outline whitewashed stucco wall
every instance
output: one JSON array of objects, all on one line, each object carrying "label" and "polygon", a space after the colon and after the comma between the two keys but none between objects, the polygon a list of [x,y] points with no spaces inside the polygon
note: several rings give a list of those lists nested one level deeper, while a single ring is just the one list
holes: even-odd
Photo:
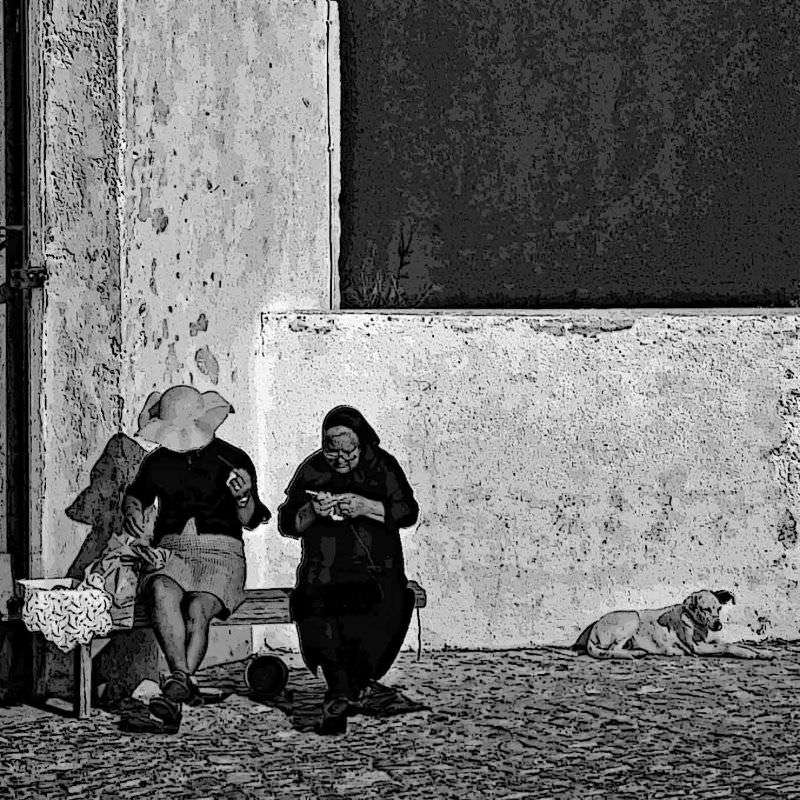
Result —
[{"label": "whitewashed stucco wall", "polygon": [[[124,327],[121,383],[129,401],[123,414],[124,429],[132,430],[142,402],[150,390],[181,382],[219,391],[234,404],[235,412],[219,434],[252,453],[263,433],[257,426],[255,398],[260,394],[255,364],[260,344],[260,311],[270,309],[330,307],[328,64],[335,78],[339,71],[336,29],[328,33],[328,4],[242,0],[225,6],[154,0],[127,11],[122,34],[125,101],[123,161],[125,174],[121,298]],[[270,632],[272,645],[295,644],[292,628]],[[249,586],[267,585],[252,579]]]},{"label": "whitewashed stucco wall", "polygon": [[[37,486],[41,511],[33,560],[39,575],[64,575],[93,534],[91,524],[71,519],[65,510],[92,485],[92,470],[112,436],[134,434],[137,414],[150,390],[181,382],[219,391],[234,401],[236,413],[226,425],[225,437],[251,451],[254,447],[255,360],[260,346],[260,313],[265,309],[329,308],[331,303],[331,241],[338,224],[331,216],[329,181],[331,163],[338,163],[338,121],[329,121],[329,106],[338,98],[338,33],[335,3],[243,0],[221,4],[195,3],[185,0],[146,0],[142,2],[57,0],[31,3],[37,91],[32,114],[40,125],[39,173],[32,177],[41,227],[32,233],[45,243],[44,256],[51,276],[44,291],[39,409],[42,422],[41,479]],[[117,497],[108,486],[119,478],[118,464],[106,469],[89,505],[108,521]],[[144,643],[132,643],[132,652],[144,652]]]},{"label": "whitewashed stucco wall", "polygon": [[151,0],[135,3],[61,1],[37,6],[42,78],[42,214],[50,279],[45,291],[41,409],[44,441],[40,564],[43,575],[62,575],[80,548],[89,528],[66,517],[64,511],[89,482],[89,471],[114,433],[133,434],[137,415],[148,392],[179,382],[193,383],[202,390],[215,389],[238,401],[226,435],[248,448],[253,436],[252,405],[245,398],[257,395],[251,363],[258,350],[262,309],[330,308],[330,229],[327,71],[338,76],[338,42],[335,23],[329,33],[327,3],[243,0],[222,4],[198,4],[181,0]]},{"label": "whitewashed stucco wall", "polygon": [[30,3],[38,62],[30,66],[41,88],[33,95],[38,105],[31,108],[40,149],[34,160],[41,174],[32,176],[32,194],[39,205],[32,216],[37,227],[32,233],[41,246],[50,277],[45,290],[41,323],[41,353],[34,354],[34,363],[41,363],[39,409],[41,421],[42,451],[38,506],[41,510],[40,530],[35,537],[42,550],[30,559],[47,576],[61,575],[69,567],[89,528],[66,519],[65,510],[87,483],[90,468],[110,437],[118,430],[122,400],[119,386],[121,339],[118,214],[117,210],[116,3],[109,0],[60,0]]},{"label": "whitewashed stucco wall", "polygon": [[[147,0],[125,7],[122,48],[124,207],[122,235],[123,385],[130,400],[123,422],[130,427],[147,392],[181,380],[228,394],[249,396],[253,393],[251,361],[257,350],[260,311],[267,309],[330,308],[329,243],[327,57],[326,3],[246,0],[222,4],[200,4],[187,0]],[[244,439],[253,436],[249,406],[244,402],[231,426]]]},{"label": "whitewashed stucco wall", "polygon": [[[422,613],[425,638],[433,646],[505,648],[541,643],[568,643],[597,613],[619,607],[668,604],[701,587],[732,589],[739,602],[728,612],[730,636],[797,638],[800,552],[795,521],[800,513],[797,479],[800,316],[597,314],[543,315],[264,314],[255,405],[264,434],[257,460],[270,502],[276,504],[296,464],[318,445],[320,422],[327,408],[344,401],[362,409],[406,469],[423,508],[419,524],[404,535],[409,573],[428,589],[430,607]],[[252,566],[264,576],[289,576],[294,558],[265,544]]]}]

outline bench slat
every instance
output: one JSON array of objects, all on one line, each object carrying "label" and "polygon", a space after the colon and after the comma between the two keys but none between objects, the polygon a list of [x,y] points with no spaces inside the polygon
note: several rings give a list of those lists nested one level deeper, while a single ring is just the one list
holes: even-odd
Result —
[{"label": "bench slat", "polygon": [[[227,620],[214,619],[212,625],[248,625],[291,623],[290,603],[291,589],[285,588],[247,589],[245,600]],[[149,627],[151,623],[147,608],[143,606],[136,606],[133,628]],[[409,581],[409,586],[414,592],[416,597],[415,608],[424,608],[427,603],[427,597],[424,589],[416,581]]]}]

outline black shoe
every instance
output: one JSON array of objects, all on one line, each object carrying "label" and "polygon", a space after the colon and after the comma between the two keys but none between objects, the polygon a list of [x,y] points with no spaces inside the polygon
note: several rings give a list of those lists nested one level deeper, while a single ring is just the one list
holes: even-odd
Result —
[{"label": "black shoe", "polygon": [[190,695],[186,702],[189,707],[201,707],[206,703],[198,685],[194,681],[190,679],[189,684]]},{"label": "black shoe", "polygon": [[[177,704],[186,703],[190,701],[194,693],[192,689],[192,685],[188,674],[179,670],[175,670],[164,681],[161,687],[163,697]],[[197,693],[199,697],[199,691]]]},{"label": "black shoe", "polygon": [[342,735],[346,733],[347,727],[347,720],[346,716],[336,717],[328,717],[324,716],[313,730],[319,735]]},{"label": "black shoe", "polygon": [[346,733],[347,725],[347,717],[351,711],[350,702],[345,698],[335,698],[325,702],[323,706],[322,718],[315,728],[315,732],[320,735],[341,735]]},{"label": "black shoe", "polygon": [[179,729],[182,718],[182,712],[181,705],[165,697],[153,697],[149,703],[149,710],[152,715],[162,722],[165,730],[171,732],[175,732]]}]

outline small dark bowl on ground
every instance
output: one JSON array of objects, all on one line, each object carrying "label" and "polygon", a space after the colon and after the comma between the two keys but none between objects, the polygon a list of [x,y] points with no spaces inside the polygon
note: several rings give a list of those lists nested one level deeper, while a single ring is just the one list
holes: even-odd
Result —
[{"label": "small dark bowl on ground", "polygon": [[258,656],[249,662],[245,670],[245,682],[253,697],[263,699],[273,699],[281,694],[288,682],[289,672],[287,665],[279,658],[275,656],[265,655]]}]

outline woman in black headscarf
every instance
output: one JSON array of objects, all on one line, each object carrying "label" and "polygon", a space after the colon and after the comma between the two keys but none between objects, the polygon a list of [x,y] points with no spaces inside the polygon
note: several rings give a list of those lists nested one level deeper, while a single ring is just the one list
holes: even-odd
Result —
[{"label": "woman in black headscarf", "polygon": [[303,551],[291,604],[305,663],[314,674],[321,668],[328,687],[318,733],[332,734],[346,731],[346,717],[368,686],[386,673],[400,650],[412,617],[416,597],[407,584],[399,529],[416,524],[418,507],[409,483],[396,459],[379,447],[379,437],[357,409],[341,405],[328,413],[323,423],[322,448],[301,464],[286,491],[287,498],[279,510],[278,527],[283,535],[302,539]]}]

